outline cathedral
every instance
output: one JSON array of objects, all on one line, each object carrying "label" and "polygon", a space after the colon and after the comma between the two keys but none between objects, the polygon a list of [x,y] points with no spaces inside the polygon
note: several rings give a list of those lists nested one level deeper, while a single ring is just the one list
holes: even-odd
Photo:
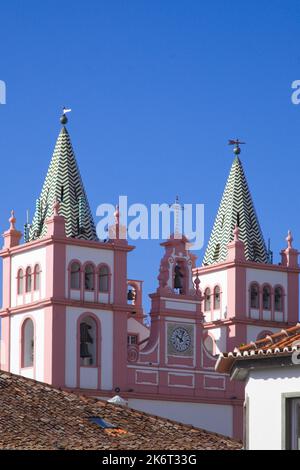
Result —
[{"label": "cathedral", "polygon": [[1,252],[3,263],[3,303],[1,311],[1,369],[46,383],[62,389],[107,400],[118,394],[130,407],[237,438],[243,437],[244,386],[214,369],[218,354],[274,333],[298,322],[299,304],[299,277],[298,252],[293,246],[292,233],[288,233],[279,264],[275,264],[265,243],[242,164],[239,143],[234,148],[234,158],[202,264],[198,266],[196,257],[188,248],[188,240],[183,236],[172,236],[162,243],[162,259],[158,263],[157,290],[151,294],[150,325],[145,324],[142,287],[144,281],[128,278],[127,259],[134,247],[121,235],[120,211],[116,208],[114,225],[109,230],[115,235],[104,242],[98,239],[92,215],[67,128],[66,115],[61,118],[62,125],[31,223],[25,224],[23,235],[18,229],[15,215],[12,211]]}]

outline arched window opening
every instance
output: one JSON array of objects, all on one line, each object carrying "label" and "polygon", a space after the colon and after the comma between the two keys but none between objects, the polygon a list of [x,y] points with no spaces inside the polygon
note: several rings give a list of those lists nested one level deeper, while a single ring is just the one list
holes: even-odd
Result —
[{"label": "arched window opening", "polygon": [[212,355],[214,355],[214,342],[213,338],[209,335],[205,338],[204,343],[204,345],[207,351]]},{"label": "arched window opening", "polygon": [[84,275],[85,285],[85,289],[90,291],[94,290],[94,269],[93,265],[89,264],[87,266],[86,264]]},{"label": "arched window opening", "polygon": [[283,291],[281,287],[277,287],[276,286],[274,295],[275,307],[275,311],[283,312]]},{"label": "arched window opening", "polygon": [[257,341],[260,340],[264,339],[268,336],[269,336],[273,334],[272,332],[267,330],[262,330],[264,331],[261,331],[258,335],[256,339]]},{"label": "arched window opening", "polygon": [[24,276],[23,269],[19,269],[18,271],[17,280],[17,291],[18,295],[22,295],[23,294],[24,286]]},{"label": "arched window opening", "polygon": [[219,310],[220,308],[220,287],[218,286],[217,285],[214,289],[214,308],[215,310]]},{"label": "arched window opening", "polygon": [[271,291],[269,286],[264,286],[263,291],[263,309],[266,310],[271,310]]},{"label": "arched window opening", "polygon": [[206,311],[210,311],[211,309],[211,292],[209,288],[208,287],[205,291],[204,298],[204,310]]},{"label": "arched window opening", "polygon": [[23,324],[22,329],[22,367],[32,367],[34,363],[34,325],[32,320],[31,319],[27,319]]},{"label": "arched window opening", "polygon": [[182,271],[182,267],[180,263],[176,263],[174,270],[174,288],[179,294],[183,294],[184,292],[184,275]]},{"label": "arched window opening", "polygon": [[96,355],[97,347],[97,326],[95,320],[87,315],[80,323],[80,366],[86,366],[97,365],[97,359]]},{"label": "arched window opening", "polygon": [[251,285],[250,294],[250,304],[252,309],[258,309],[259,307],[259,290],[257,285],[256,284],[252,284],[254,285]]},{"label": "arched window opening", "polygon": [[38,265],[36,265],[34,269],[34,290],[39,290],[40,288],[40,272],[41,274],[40,266]]},{"label": "arched window opening", "polygon": [[30,292],[32,288],[32,272],[31,267],[27,267],[26,272],[26,292]]},{"label": "arched window opening", "polygon": [[99,292],[108,292],[109,290],[109,270],[108,266],[104,265],[101,265],[99,269]]},{"label": "arched window opening", "polygon": [[70,275],[71,276],[70,285],[71,289],[80,289],[80,266],[78,262],[73,262],[71,266]]},{"label": "arched window opening", "polygon": [[136,299],[136,290],[133,286],[129,285],[128,287],[127,298],[128,304],[135,305]]}]

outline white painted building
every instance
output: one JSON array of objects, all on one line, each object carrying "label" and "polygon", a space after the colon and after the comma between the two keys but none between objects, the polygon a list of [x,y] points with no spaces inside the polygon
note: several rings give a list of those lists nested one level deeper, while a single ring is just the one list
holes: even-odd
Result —
[{"label": "white painted building", "polygon": [[244,427],[244,447],[249,450],[300,450],[300,323],[296,326],[282,331],[240,348],[233,353],[222,354],[217,363],[216,369],[220,372],[230,373],[231,379],[245,382]]}]

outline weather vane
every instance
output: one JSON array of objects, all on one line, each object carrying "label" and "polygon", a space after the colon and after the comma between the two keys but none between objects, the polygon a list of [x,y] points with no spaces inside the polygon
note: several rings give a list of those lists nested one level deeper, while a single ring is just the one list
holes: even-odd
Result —
[{"label": "weather vane", "polygon": [[238,139],[234,140],[235,139],[231,139],[228,141],[228,145],[234,145],[234,147],[233,151],[235,155],[239,155],[241,152],[240,146],[241,144],[245,144],[245,142],[243,142]]},{"label": "weather vane", "polygon": [[70,108],[63,107],[63,111],[62,115],[60,119],[61,124],[65,125],[68,121],[66,114],[72,111],[71,110]]}]

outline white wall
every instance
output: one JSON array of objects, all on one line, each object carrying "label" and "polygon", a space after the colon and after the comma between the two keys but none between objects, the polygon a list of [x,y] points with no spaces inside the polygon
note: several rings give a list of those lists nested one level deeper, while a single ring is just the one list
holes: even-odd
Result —
[{"label": "white wall", "polygon": [[[35,264],[39,263],[41,268],[40,280],[40,284],[41,298],[45,298],[46,284],[46,250],[45,246],[40,248],[32,249],[25,252],[12,255],[11,272],[11,306],[13,307],[17,305],[17,276],[18,270],[21,266],[25,272],[27,266],[31,266],[33,270]],[[31,295],[27,295],[27,301],[30,302],[31,300]],[[25,277],[24,279],[24,290],[25,288]],[[33,283],[33,276],[32,281]],[[25,300],[26,302],[26,295]]]},{"label": "white wall", "polygon": [[140,322],[131,317],[130,317],[127,322],[127,331],[130,333],[134,333],[139,335],[139,341],[142,341],[150,336],[150,329],[148,328]]},{"label": "white wall", "polygon": [[69,245],[68,245],[66,249],[66,296],[68,296],[68,266],[71,260],[75,259],[79,260],[82,264],[88,261],[93,262],[96,266],[101,263],[105,263],[110,267],[111,275],[111,301],[113,300],[114,284],[113,274],[114,272],[114,254],[113,250],[108,250]]},{"label": "white wall", "polygon": [[246,342],[247,344],[251,342],[251,341],[255,341],[260,333],[263,331],[270,331],[273,333],[280,331],[280,329],[267,326],[263,327],[264,326],[258,326],[248,325],[247,328],[247,340]]},{"label": "white wall", "polygon": [[[44,381],[44,339],[45,335],[44,326],[44,309],[40,309],[32,311],[28,313],[24,313],[11,316],[10,331],[10,370],[12,373],[25,375],[40,381]],[[20,347],[21,349],[21,326],[24,320],[29,317],[34,318],[35,328],[35,342],[34,346],[35,364],[35,377],[32,370],[26,369],[22,371],[20,362],[21,354]]]},{"label": "white wall", "polygon": [[227,327],[222,327],[218,328],[213,328],[203,331],[207,331],[211,333],[215,340],[216,346],[216,350],[215,354],[219,354],[225,351],[227,351],[227,337],[228,333],[227,331]]},{"label": "white wall", "polygon": [[[77,321],[80,315],[84,313],[88,315],[88,313],[92,313],[99,319],[101,326],[101,388],[104,390],[112,390],[113,358],[113,312],[93,309],[86,310],[86,309],[71,307],[66,307],[66,362],[65,366],[66,386],[71,387],[76,387],[77,366],[76,368],[77,353],[76,349],[77,343]],[[93,377],[91,388],[95,388],[95,381]],[[87,384],[85,378],[85,386]]]},{"label": "white wall", "polygon": [[170,419],[211,431],[220,433],[228,436],[232,436],[233,430],[233,408],[229,405],[221,405],[200,403],[180,402],[156,400],[148,400],[134,399],[128,398],[128,406],[138,410]]},{"label": "white wall", "polygon": [[282,448],[282,394],[298,392],[300,397],[300,366],[273,368],[261,370],[254,370],[250,372],[250,376],[246,385],[246,395],[249,401],[249,431],[248,435],[249,443],[249,449],[266,450],[278,450]]}]

